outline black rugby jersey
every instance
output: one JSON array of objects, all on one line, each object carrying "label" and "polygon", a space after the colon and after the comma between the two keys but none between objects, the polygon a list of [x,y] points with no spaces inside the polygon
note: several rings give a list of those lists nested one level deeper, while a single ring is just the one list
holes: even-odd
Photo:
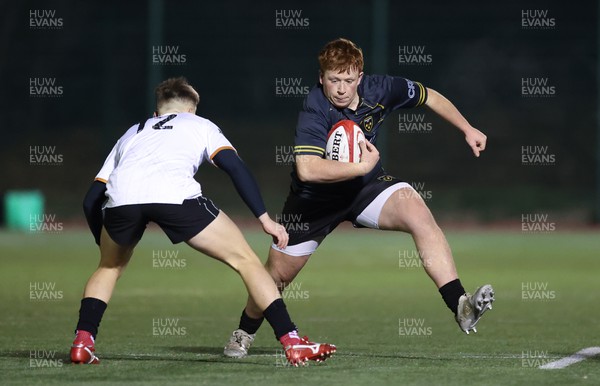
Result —
[{"label": "black rugby jersey", "polygon": [[[395,110],[402,108],[410,108],[424,104],[427,99],[426,88],[420,83],[403,78],[384,75],[364,75],[357,89],[360,100],[356,111],[347,108],[338,110],[324,95],[321,83],[314,87],[304,100],[303,109],[299,114],[295,137],[294,155],[315,155],[324,157],[328,133],[334,124],[344,119],[349,119],[357,123],[371,143],[376,144],[378,131],[384,119]],[[292,190],[307,198],[320,194],[339,196],[344,191],[348,194],[349,190],[353,191],[363,186],[375,176],[382,166],[378,165],[366,176],[347,181],[335,183],[307,183],[299,181],[295,169],[292,173]]]},{"label": "black rugby jersey", "polygon": [[425,87],[420,83],[399,77],[376,75],[364,75],[362,80],[358,87],[358,93],[360,100],[356,111],[346,108],[340,110],[333,106],[323,93],[322,86],[319,84],[312,89],[305,99],[302,111],[300,112],[296,129],[294,153],[298,155],[307,154],[324,156],[327,134],[334,124],[344,119],[352,120],[360,126],[366,137],[371,143],[376,144],[377,132],[384,119],[396,109],[415,107],[425,103],[427,96]]}]

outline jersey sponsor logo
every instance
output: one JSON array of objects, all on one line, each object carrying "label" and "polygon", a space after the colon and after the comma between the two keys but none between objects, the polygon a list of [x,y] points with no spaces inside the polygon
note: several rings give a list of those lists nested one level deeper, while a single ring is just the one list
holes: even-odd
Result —
[{"label": "jersey sponsor logo", "polygon": [[407,80],[408,93],[408,97],[412,99],[413,98],[414,98],[416,93],[415,90],[415,86],[413,81]]}]

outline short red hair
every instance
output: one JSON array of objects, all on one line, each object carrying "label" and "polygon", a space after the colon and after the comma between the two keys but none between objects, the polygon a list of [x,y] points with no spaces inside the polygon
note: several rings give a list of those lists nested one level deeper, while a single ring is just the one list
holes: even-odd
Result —
[{"label": "short red hair", "polygon": [[362,51],[358,46],[348,39],[339,38],[326,44],[320,52],[318,57],[321,75],[325,73],[326,70],[335,71],[339,73],[348,72],[352,69],[362,72],[363,71],[364,63]]}]

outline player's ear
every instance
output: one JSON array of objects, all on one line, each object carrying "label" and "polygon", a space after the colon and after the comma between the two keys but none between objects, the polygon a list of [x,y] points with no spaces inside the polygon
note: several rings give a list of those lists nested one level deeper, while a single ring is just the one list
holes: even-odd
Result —
[{"label": "player's ear", "polygon": [[364,73],[365,72],[360,72],[358,76],[358,83],[359,85],[362,80]]},{"label": "player's ear", "polygon": [[154,111],[153,116],[154,117],[158,117],[158,111]]},{"label": "player's ear", "polygon": [[322,86],[323,82],[323,74],[320,70],[319,72],[319,82]]}]

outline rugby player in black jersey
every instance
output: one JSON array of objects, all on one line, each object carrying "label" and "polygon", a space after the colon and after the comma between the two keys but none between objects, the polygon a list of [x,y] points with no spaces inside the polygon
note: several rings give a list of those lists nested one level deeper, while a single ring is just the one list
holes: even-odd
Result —
[{"label": "rugby player in black jersey", "polygon": [[[399,231],[411,233],[425,270],[439,290],[443,299],[464,332],[476,331],[475,325],[494,300],[494,292],[490,285],[481,286],[472,295],[466,293],[459,279],[448,242],[421,196],[408,184],[388,174],[382,167],[376,147],[378,132],[384,119],[399,108],[412,108],[425,105],[462,132],[468,145],[477,158],[486,148],[486,136],[469,123],[449,100],[436,91],[414,81],[399,77],[363,74],[363,53],[351,40],[337,39],[327,44],[319,54],[320,73],[319,82],[305,98],[296,129],[294,150],[295,162],[290,191],[281,214],[281,221],[290,234],[290,241],[284,249],[272,244],[266,265],[267,269],[281,290],[293,280],[326,236],[344,221],[350,221],[357,227]],[[362,154],[360,163],[343,163],[325,159],[327,134],[334,124],[347,118],[361,127],[368,141],[360,144]],[[245,357],[262,320],[260,311],[250,297],[240,319],[239,329],[235,330],[224,350],[226,357]]]}]

